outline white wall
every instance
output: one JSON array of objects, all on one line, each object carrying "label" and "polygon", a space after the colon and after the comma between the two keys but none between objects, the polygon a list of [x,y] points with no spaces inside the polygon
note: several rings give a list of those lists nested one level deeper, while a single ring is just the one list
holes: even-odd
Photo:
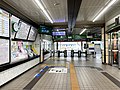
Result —
[{"label": "white wall", "polygon": [[26,71],[39,63],[39,58],[32,60],[28,62],[22,64],[14,67],[1,72],[0,73],[0,86],[6,83],[19,75],[25,72]]}]

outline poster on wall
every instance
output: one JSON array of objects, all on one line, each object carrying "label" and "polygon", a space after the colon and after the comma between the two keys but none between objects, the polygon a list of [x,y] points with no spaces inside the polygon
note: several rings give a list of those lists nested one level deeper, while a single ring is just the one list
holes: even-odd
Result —
[{"label": "poster on wall", "polygon": [[9,13],[1,9],[0,10],[0,36],[7,37],[9,37]]},{"label": "poster on wall", "polygon": [[117,64],[118,62],[118,33],[114,32],[113,34],[112,32],[112,46],[113,58],[113,64]]},{"label": "poster on wall", "polygon": [[12,41],[11,46],[11,63],[20,61],[28,58],[27,52],[24,48],[23,46],[23,42],[21,41]]},{"label": "poster on wall", "polygon": [[7,63],[9,63],[9,40],[4,39],[0,39],[0,65]]},{"label": "poster on wall", "polygon": [[19,21],[19,25],[21,22],[20,28],[17,32],[17,33],[15,38],[20,39],[26,40],[29,32],[30,27],[31,26],[27,24],[21,21],[20,23]]},{"label": "poster on wall", "polygon": [[28,44],[27,42],[17,41],[12,41],[11,44],[11,63],[19,62],[25,60],[26,60],[35,56],[38,55],[37,51],[35,49],[32,45],[33,44]]},{"label": "poster on wall", "polygon": [[37,33],[37,29],[33,27],[31,27],[29,35],[28,40],[30,40],[34,41],[36,37]]}]

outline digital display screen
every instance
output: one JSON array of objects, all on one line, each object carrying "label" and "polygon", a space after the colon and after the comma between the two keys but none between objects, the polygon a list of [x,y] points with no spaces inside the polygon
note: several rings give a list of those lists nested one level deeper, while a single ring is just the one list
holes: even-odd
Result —
[{"label": "digital display screen", "polygon": [[36,37],[37,33],[37,29],[33,27],[31,27],[29,35],[28,40],[30,40],[34,41]]},{"label": "digital display screen", "polygon": [[1,51],[0,56],[0,65],[7,63],[9,63],[9,40],[5,39],[0,39],[0,53]]},{"label": "digital display screen", "polygon": [[1,9],[0,10],[0,36],[7,37],[9,37],[9,13]]},{"label": "digital display screen", "polygon": [[21,25],[16,35],[16,36],[17,39],[21,39],[26,40],[27,38],[30,27],[31,26],[23,22],[21,22],[20,21]]},{"label": "digital display screen", "polygon": [[52,35],[55,36],[62,36],[66,35],[65,31],[61,31],[63,32],[52,32]]},{"label": "digital display screen", "polygon": [[46,34],[51,35],[52,33],[52,27],[41,25],[40,26],[39,33],[42,34]]}]

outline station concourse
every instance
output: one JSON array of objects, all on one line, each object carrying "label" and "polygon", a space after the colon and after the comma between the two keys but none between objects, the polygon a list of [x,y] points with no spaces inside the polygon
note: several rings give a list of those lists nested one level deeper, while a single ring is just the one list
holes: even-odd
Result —
[{"label": "station concourse", "polygon": [[0,0],[0,90],[120,90],[120,0]]}]

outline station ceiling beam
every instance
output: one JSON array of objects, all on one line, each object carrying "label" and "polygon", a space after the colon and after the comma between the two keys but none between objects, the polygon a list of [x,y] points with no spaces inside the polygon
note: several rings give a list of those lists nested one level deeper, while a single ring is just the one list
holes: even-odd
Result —
[{"label": "station ceiling beam", "polygon": [[70,32],[71,34],[71,32],[74,27],[76,23],[76,21],[78,14],[81,4],[82,0],[67,0],[68,8],[68,32]]}]

